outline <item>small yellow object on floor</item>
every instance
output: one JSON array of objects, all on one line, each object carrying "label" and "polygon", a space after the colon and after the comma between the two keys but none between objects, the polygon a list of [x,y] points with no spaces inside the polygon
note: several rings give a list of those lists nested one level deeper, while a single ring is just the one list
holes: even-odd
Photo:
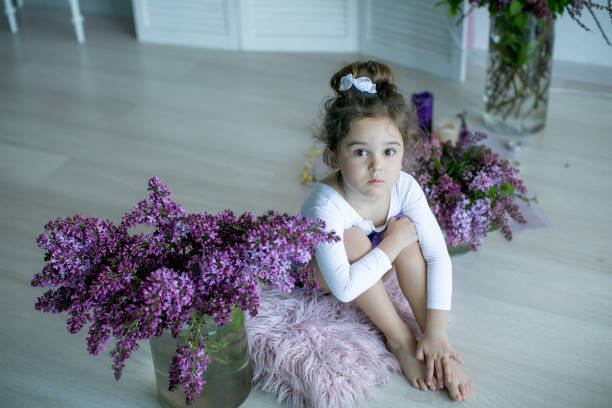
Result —
[{"label": "small yellow object on floor", "polygon": [[[308,186],[312,186],[314,184],[313,165],[312,161],[306,161],[304,169],[300,175],[300,183]],[[307,159],[312,159],[316,158],[321,155],[321,151],[317,149],[313,149],[307,155]]]}]

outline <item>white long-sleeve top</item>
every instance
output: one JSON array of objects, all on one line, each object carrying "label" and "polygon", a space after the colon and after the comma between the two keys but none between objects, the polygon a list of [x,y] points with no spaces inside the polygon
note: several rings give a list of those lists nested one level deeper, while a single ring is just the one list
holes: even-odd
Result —
[{"label": "white long-sleeve top", "polygon": [[[389,219],[400,213],[410,218],[415,225],[420,245],[427,267],[427,308],[431,309],[450,310],[452,290],[452,267],[445,241],[440,228],[417,181],[409,174],[401,171],[396,186],[392,187],[389,209],[385,224],[376,228],[372,221],[363,219],[349,203],[333,188],[323,183],[317,182],[304,200],[300,214],[312,220],[321,219],[325,221],[327,231],[333,231],[342,238],[344,230],[357,226],[367,235],[384,230]],[[327,284],[334,295],[343,302],[351,301],[375,284],[392,266],[388,256],[378,246],[353,264],[349,264],[343,240],[332,244],[321,244],[316,249],[316,259],[320,270]]]}]

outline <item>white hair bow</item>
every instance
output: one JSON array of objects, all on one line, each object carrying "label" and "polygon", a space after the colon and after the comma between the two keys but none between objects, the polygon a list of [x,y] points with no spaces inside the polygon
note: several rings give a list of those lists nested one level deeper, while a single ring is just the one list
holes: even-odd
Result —
[{"label": "white hair bow", "polygon": [[351,72],[341,78],[340,82],[339,91],[345,91],[351,88],[351,86],[355,86],[355,88],[362,92],[366,92],[372,94],[376,94],[376,84],[373,83],[370,78],[366,77],[361,77],[353,79]]}]

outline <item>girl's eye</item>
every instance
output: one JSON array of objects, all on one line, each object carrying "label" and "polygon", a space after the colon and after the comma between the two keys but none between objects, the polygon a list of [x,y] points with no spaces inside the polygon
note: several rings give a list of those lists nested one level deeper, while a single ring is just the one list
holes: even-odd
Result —
[{"label": "girl's eye", "polygon": [[355,155],[353,156],[365,156],[367,154],[365,150],[363,149],[358,149],[356,150],[355,150],[353,154]]},{"label": "girl's eye", "polygon": [[396,152],[395,150],[390,148],[391,149],[386,149],[385,151],[385,155],[388,156],[393,156]]}]

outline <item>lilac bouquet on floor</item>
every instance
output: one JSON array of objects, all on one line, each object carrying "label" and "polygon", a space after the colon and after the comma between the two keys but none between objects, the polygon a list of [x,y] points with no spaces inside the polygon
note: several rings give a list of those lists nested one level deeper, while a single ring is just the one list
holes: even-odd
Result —
[{"label": "lilac bouquet on floor", "polygon": [[[111,336],[117,340],[111,353],[116,380],[120,378],[125,362],[139,346],[138,341],[161,335],[166,330],[171,330],[173,337],[177,337],[184,325],[188,325],[190,330],[186,344],[177,344],[177,353],[169,368],[171,390],[184,386],[188,404],[198,397],[205,382],[202,377],[209,361],[205,352],[206,341],[199,328],[206,319],[212,318],[217,324],[224,325],[229,321],[233,308],[248,310],[253,317],[258,312],[260,284],[272,285],[288,293],[297,282],[312,289],[316,287],[313,271],[307,267],[316,245],[340,240],[332,233],[324,232],[324,221],[314,222],[300,216],[291,216],[270,211],[264,215],[254,218],[248,211],[237,218],[230,209],[217,214],[186,214],[183,208],[171,200],[171,191],[157,178],[151,178],[148,184],[149,198],[142,201],[124,215],[120,224],[81,215],[50,221],[37,240],[38,246],[45,251],[45,266],[32,280],[32,286],[53,288],[38,298],[34,308],[40,311],[69,314],[67,330],[74,335],[90,322],[87,343],[89,354],[96,355],[104,349]],[[153,231],[138,233],[132,230],[142,224],[152,227]]]},{"label": "lilac bouquet on floor", "polygon": [[478,143],[487,137],[484,132],[471,132],[466,126],[464,118],[460,115],[462,123],[460,134],[457,143],[439,141],[433,134],[416,144],[412,152],[414,159],[408,168],[422,187],[432,210],[443,231],[450,246],[455,247],[461,243],[469,243],[472,250],[476,251],[489,231],[500,229],[507,241],[512,239],[512,232],[508,222],[509,217],[521,224],[527,223],[514,198],[518,198],[529,203],[532,199],[526,198],[527,191],[523,183],[516,175],[520,172],[506,160],[502,160],[486,146]]}]

